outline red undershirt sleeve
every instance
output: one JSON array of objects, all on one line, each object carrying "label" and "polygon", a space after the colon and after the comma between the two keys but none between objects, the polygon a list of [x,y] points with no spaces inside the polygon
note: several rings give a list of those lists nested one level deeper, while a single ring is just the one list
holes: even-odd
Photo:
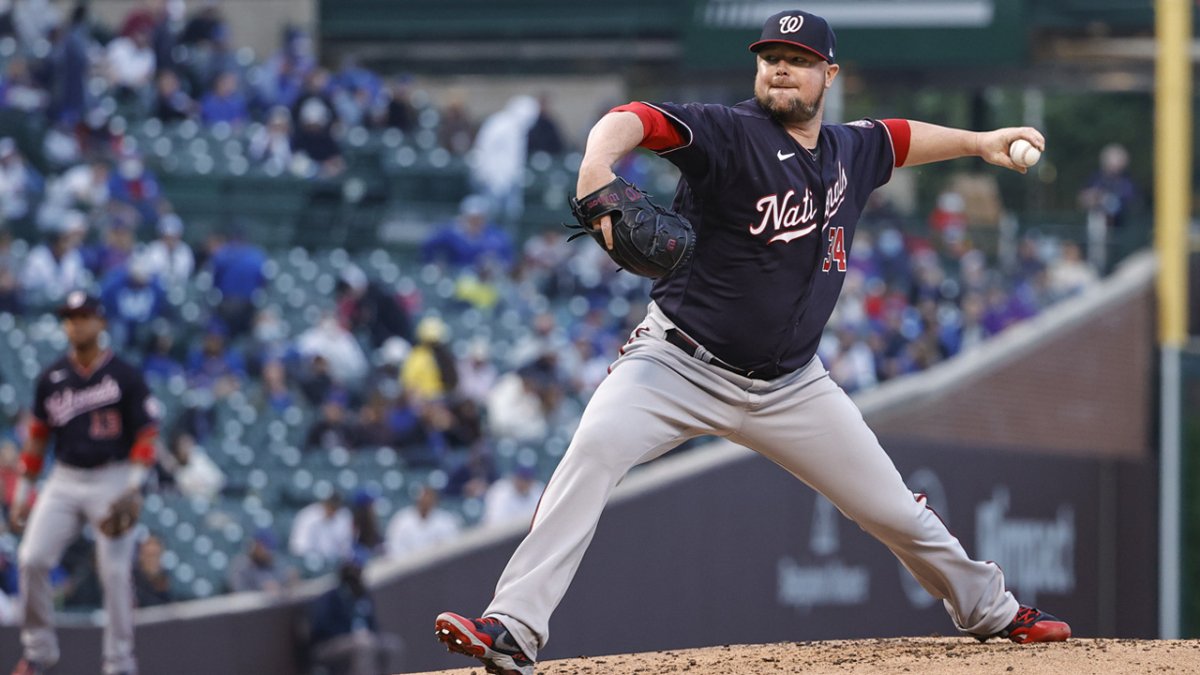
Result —
[{"label": "red undershirt sleeve", "polygon": [[884,119],[882,121],[890,133],[892,140],[894,152],[894,167],[902,167],[907,158],[911,141],[911,128],[908,121],[904,119]]},{"label": "red undershirt sleeve", "polygon": [[639,102],[632,102],[614,108],[609,112],[631,112],[637,115],[641,121],[645,132],[640,146],[656,152],[676,148],[685,144],[685,140],[679,131],[664,114],[650,106]]},{"label": "red undershirt sleeve", "polygon": [[40,440],[48,439],[50,435],[50,427],[44,422],[36,417],[31,419],[28,428],[28,430],[30,437]]},{"label": "red undershirt sleeve", "polygon": [[138,462],[148,466],[153,465],[155,461],[155,443],[158,432],[157,425],[150,424],[140,430],[137,434],[129,457],[131,461]]}]

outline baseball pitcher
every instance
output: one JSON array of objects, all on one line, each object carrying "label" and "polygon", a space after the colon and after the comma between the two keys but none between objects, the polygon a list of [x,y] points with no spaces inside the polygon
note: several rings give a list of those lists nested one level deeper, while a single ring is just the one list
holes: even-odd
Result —
[{"label": "baseball pitcher", "polygon": [[[142,485],[153,462],[159,410],[139,370],[100,347],[98,339],[106,324],[99,300],[78,291],[70,293],[59,311],[70,346],[69,353],[46,369],[37,380],[31,427],[21,455],[23,475],[11,508],[12,527],[23,535],[18,551],[20,598],[24,613],[21,637],[24,654],[12,672],[16,675],[41,675],[60,659],[53,621],[53,599],[49,573],[87,522],[97,530],[96,552],[107,620],[104,631],[102,672],[106,675],[135,674],[132,570],[135,542],[131,531],[140,513]],[[56,462],[31,510],[26,495],[42,470],[44,455],[52,440]]]},{"label": "baseball pitcher", "polygon": [[[757,56],[753,98],[733,106],[639,102],[617,107],[598,122],[589,135],[572,209],[584,228],[627,270],[655,279],[647,314],[589,403],[573,441],[548,484],[530,530],[501,575],[493,601],[477,620],[448,612],[436,617],[436,635],[450,650],[479,659],[489,673],[532,675],[538,652],[549,640],[549,620],[581,561],[610,492],[631,467],[664,454],[691,437],[716,434],[755,450],[828,498],[849,518],[886,545],[929,593],[941,600],[957,629],[982,640],[997,636],[1022,643],[1066,640],[1071,634],[1068,624],[1014,599],[997,564],[972,560],[923,498],[910,491],[849,397],[832,380],[815,353],[844,281],[857,222],[871,192],[888,181],[895,168],[971,156],[1024,173],[1008,154],[1009,146],[1021,138],[1042,151],[1045,140],[1035,128],[1009,128],[976,133],[902,119],[864,120],[842,125],[823,124],[823,97],[839,73],[834,33],[823,18],[796,9],[770,16],[750,49]],[[654,205],[635,187],[615,178],[610,167],[638,146],[654,151],[680,169],[681,177],[671,210]]]}]

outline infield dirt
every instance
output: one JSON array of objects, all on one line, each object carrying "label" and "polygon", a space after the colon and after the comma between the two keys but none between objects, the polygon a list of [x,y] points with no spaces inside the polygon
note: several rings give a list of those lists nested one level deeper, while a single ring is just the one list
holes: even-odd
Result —
[{"label": "infield dirt", "polygon": [[[1024,645],[995,641],[983,644],[968,638],[929,637],[787,643],[763,645],[734,645],[708,648],[554,660],[538,663],[538,675],[656,675],[666,673],[690,673],[698,675],[769,675],[799,673],[873,674],[912,673],[931,675],[1087,674],[1200,673],[1200,640],[1074,639],[1064,643]],[[437,675],[484,675],[483,667],[438,671]]]}]

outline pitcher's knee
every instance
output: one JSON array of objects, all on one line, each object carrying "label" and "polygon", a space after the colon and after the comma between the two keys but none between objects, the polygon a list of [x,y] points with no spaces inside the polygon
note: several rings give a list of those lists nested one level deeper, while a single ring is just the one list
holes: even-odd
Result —
[{"label": "pitcher's knee", "polygon": [[911,506],[906,504],[903,508],[891,509],[879,509],[856,515],[853,520],[864,530],[877,538],[887,540],[899,537],[917,539],[926,533],[931,525],[930,520],[940,523],[936,515],[928,511],[920,504],[914,502]]},{"label": "pitcher's knee", "polygon": [[566,460],[587,462],[592,461],[613,467],[630,466],[643,454],[652,449],[652,444],[638,434],[597,424],[586,424],[579,427],[571,442]]}]

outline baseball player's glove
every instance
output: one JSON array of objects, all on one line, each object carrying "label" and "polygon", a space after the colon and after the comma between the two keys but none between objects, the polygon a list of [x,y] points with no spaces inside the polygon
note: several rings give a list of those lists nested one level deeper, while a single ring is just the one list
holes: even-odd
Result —
[{"label": "baseball player's glove", "polygon": [[[647,194],[618,176],[613,181],[579,200],[570,198],[571,210],[583,231],[572,236],[569,241],[586,234],[594,238],[620,267],[640,276],[656,279],[669,276],[685,265],[691,258],[696,240],[695,230],[685,218],[652,202]],[[610,251],[605,244],[598,222],[605,214],[610,216],[613,247]]]},{"label": "baseball player's glove", "polygon": [[142,500],[140,495],[135,492],[129,492],[117,499],[110,507],[109,514],[101,521],[99,528],[102,533],[111,538],[119,537],[135,525],[139,518]]}]

